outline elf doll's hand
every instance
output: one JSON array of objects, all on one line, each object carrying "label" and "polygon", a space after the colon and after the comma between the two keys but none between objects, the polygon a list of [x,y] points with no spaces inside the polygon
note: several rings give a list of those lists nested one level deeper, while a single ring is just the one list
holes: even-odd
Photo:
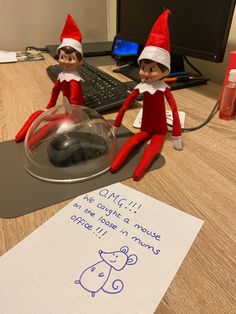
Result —
[{"label": "elf doll's hand", "polygon": [[117,135],[119,128],[120,127],[115,127],[114,125],[110,127],[112,128],[111,129],[115,135]]},{"label": "elf doll's hand", "polygon": [[183,149],[183,145],[181,136],[176,137],[172,136],[173,145],[176,150],[181,150]]}]

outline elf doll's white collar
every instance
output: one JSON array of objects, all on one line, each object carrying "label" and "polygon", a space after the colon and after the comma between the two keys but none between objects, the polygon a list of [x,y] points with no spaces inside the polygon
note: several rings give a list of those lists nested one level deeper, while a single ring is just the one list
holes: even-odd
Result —
[{"label": "elf doll's white collar", "polygon": [[80,76],[77,71],[69,72],[63,71],[59,74],[58,79],[59,80],[61,81],[59,82],[66,81],[68,82],[72,80],[79,81],[83,81],[83,80]]},{"label": "elf doll's white collar", "polygon": [[166,83],[160,80],[152,82],[146,83],[148,82],[142,82],[138,84],[135,88],[136,89],[138,89],[140,93],[148,92],[152,95],[158,90],[162,91],[163,93],[166,89],[167,88],[171,88]]}]

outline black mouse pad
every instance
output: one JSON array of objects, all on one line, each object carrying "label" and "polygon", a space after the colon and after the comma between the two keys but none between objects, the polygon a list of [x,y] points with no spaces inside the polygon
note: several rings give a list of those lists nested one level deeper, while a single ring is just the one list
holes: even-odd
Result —
[{"label": "black mouse pad", "polygon": [[[32,176],[25,170],[23,165],[24,149],[23,143],[17,144],[13,140],[0,143],[0,161],[1,173],[0,180],[1,184],[0,193],[0,217],[5,218],[13,218],[19,216],[47,207],[65,200],[73,198],[77,196],[113,183],[120,182],[131,177],[146,144],[144,144],[132,153],[132,157],[117,173],[112,174],[108,171],[99,176],[92,178],[88,180],[74,183],[53,183],[40,180]],[[117,139],[119,148],[132,134],[128,129],[121,127]],[[153,170],[163,166],[166,160],[159,154],[149,169]]]}]

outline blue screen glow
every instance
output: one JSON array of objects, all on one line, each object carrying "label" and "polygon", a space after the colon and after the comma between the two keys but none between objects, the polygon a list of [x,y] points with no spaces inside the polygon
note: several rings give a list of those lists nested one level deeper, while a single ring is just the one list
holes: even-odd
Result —
[{"label": "blue screen glow", "polygon": [[117,38],[113,47],[113,54],[116,55],[125,55],[130,54],[135,55],[138,53],[139,45],[138,43],[125,40]]}]

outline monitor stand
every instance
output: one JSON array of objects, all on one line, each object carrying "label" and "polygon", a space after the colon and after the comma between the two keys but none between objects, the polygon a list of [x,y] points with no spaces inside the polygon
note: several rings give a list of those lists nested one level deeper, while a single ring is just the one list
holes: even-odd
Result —
[{"label": "monitor stand", "polygon": [[132,62],[117,68],[113,70],[113,72],[120,73],[134,81],[138,83],[140,82],[139,69],[139,64],[138,66],[137,62]]},{"label": "monitor stand", "polygon": [[[113,70],[113,71],[117,73],[120,73],[129,78],[137,83],[141,82],[140,81],[139,72],[139,67],[138,62],[134,61]],[[185,74],[188,75],[193,78],[189,80],[184,82],[176,82],[168,83],[168,84],[171,88],[171,90],[181,89],[183,88],[190,87],[198,85],[206,84],[209,79],[201,76],[200,78],[197,74],[190,73],[189,72]],[[171,54],[171,69],[172,69],[171,73],[185,72],[183,56],[175,54]],[[130,84],[129,82],[128,85]],[[131,84],[134,85],[136,84]]]}]

